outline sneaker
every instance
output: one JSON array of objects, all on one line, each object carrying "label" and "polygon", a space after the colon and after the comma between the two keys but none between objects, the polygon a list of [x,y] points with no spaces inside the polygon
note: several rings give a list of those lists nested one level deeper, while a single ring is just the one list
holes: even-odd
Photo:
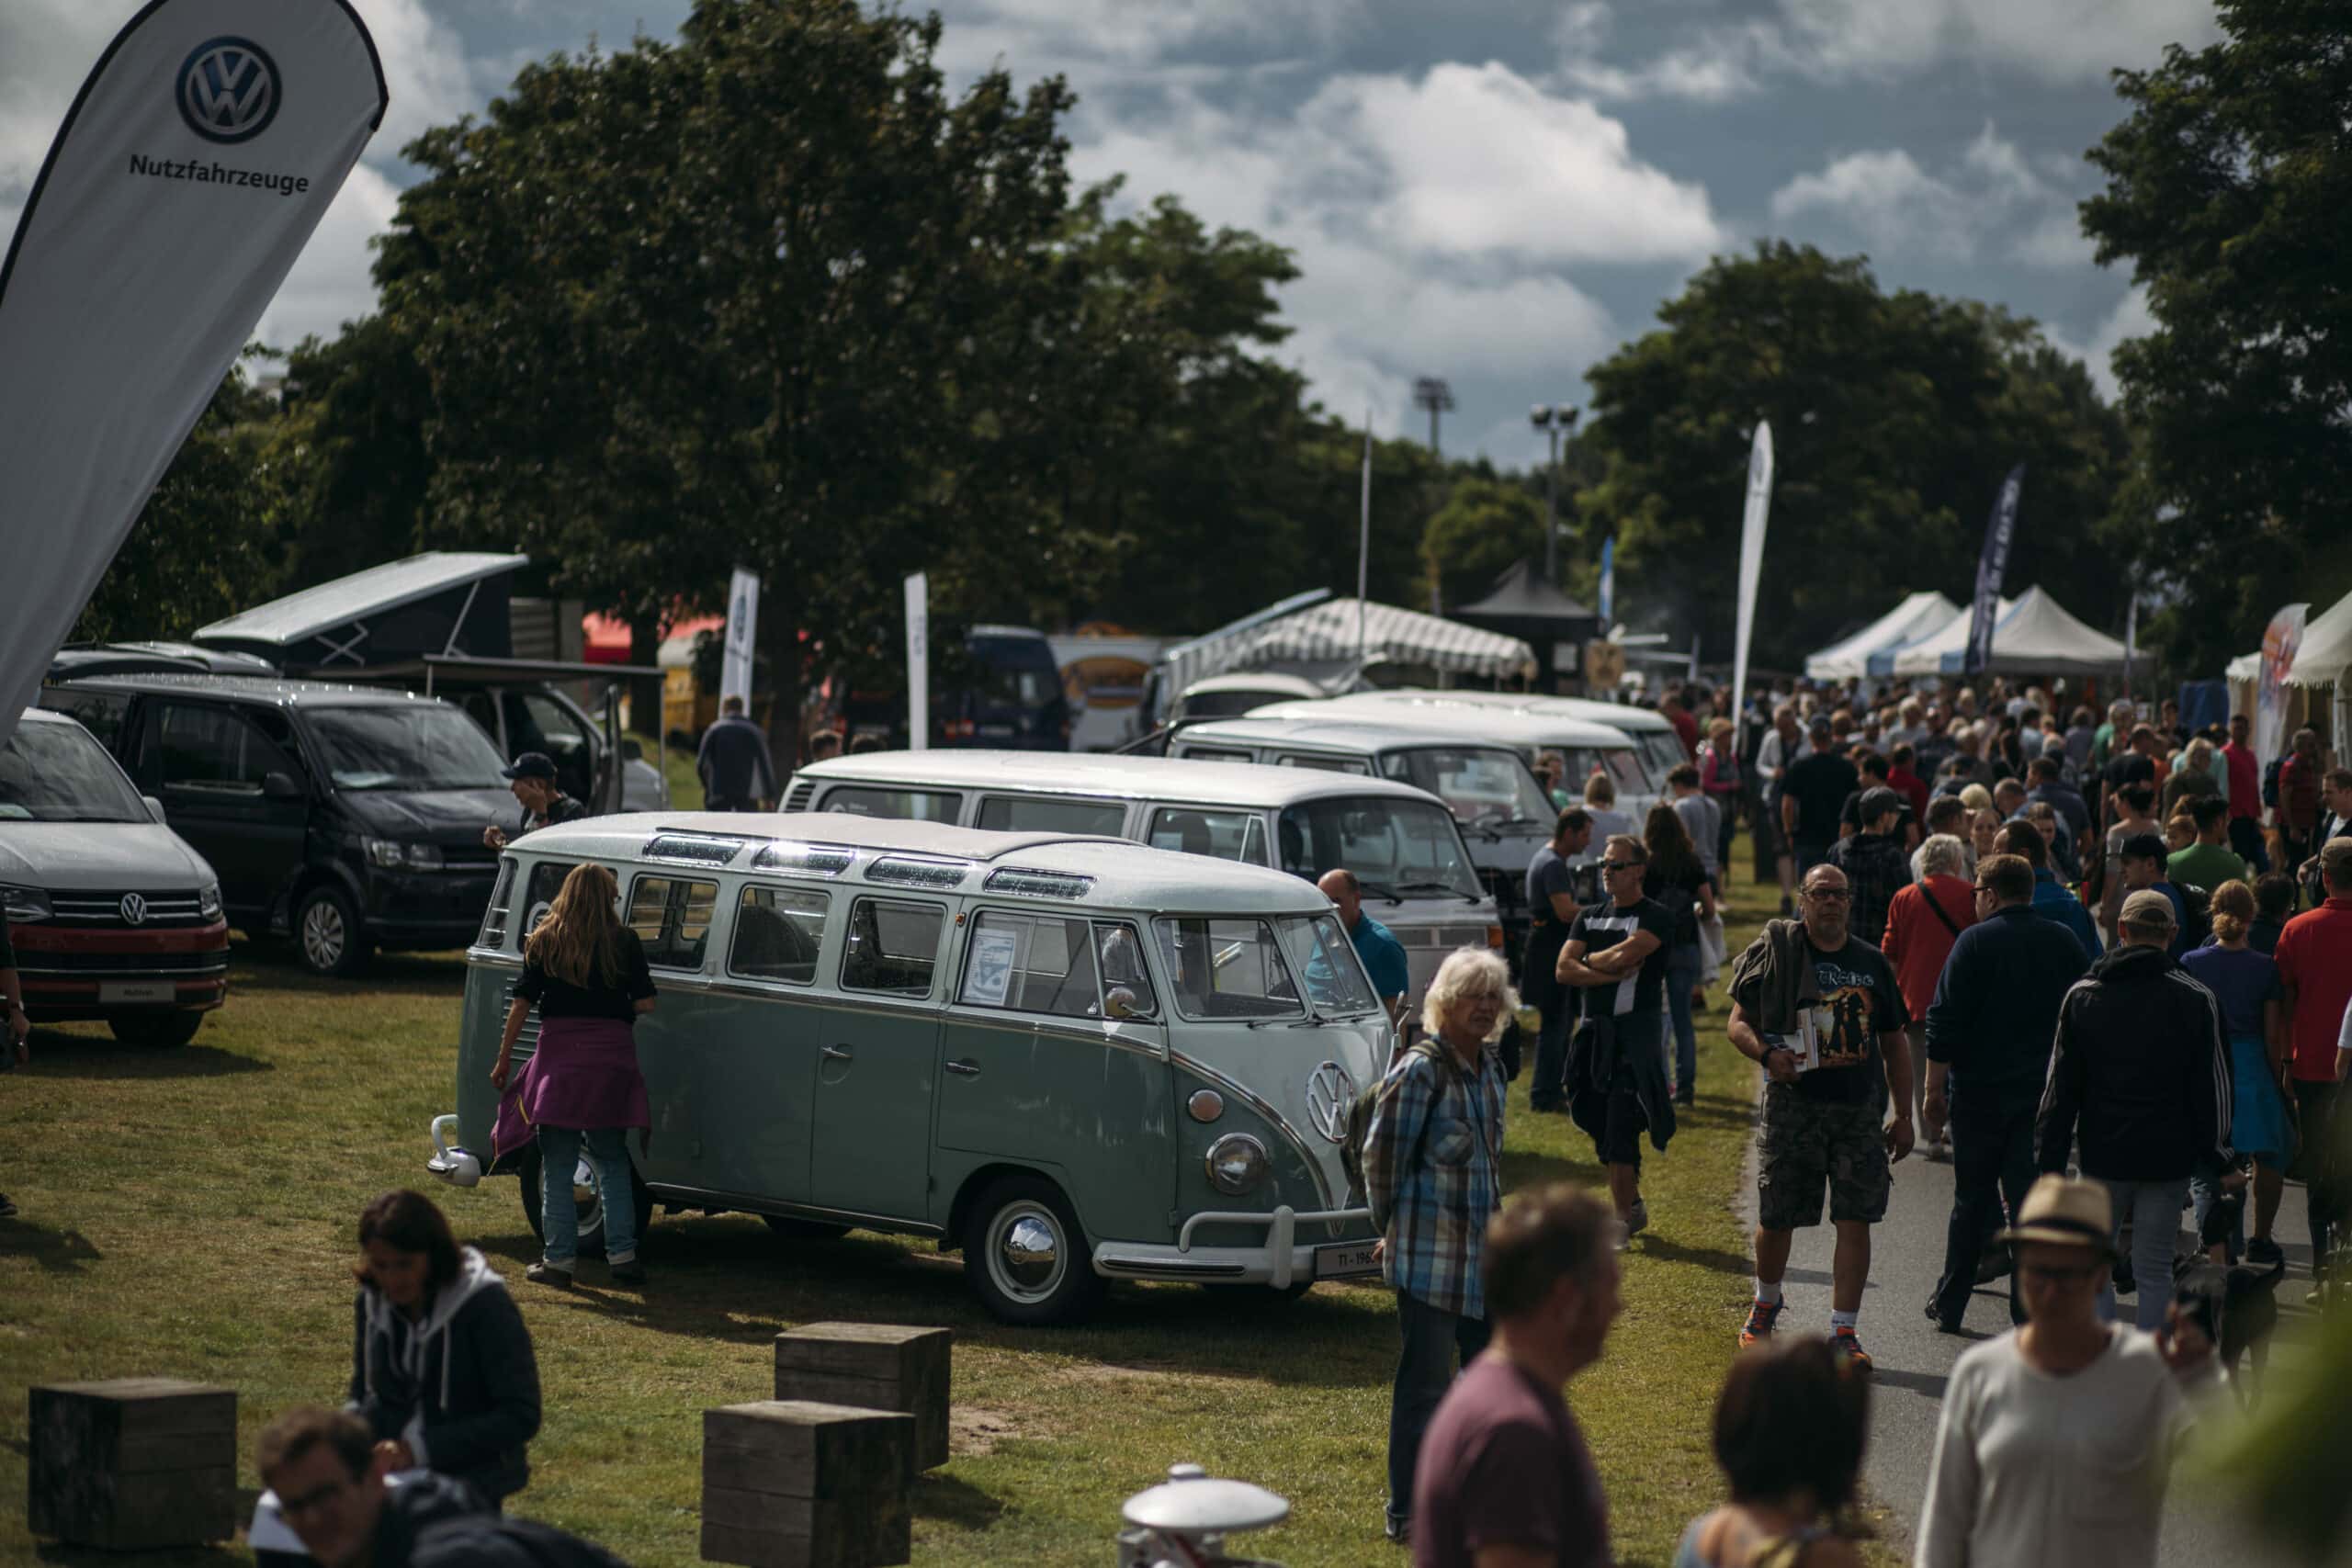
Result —
[{"label": "sneaker", "polygon": [[1759,1300],[1752,1302],[1750,1314],[1739,1336],[1739,1344],[1743,1348],[1754,1346],[1770,1338],[1775,1331],[1778,1318],[1785,1306],[1785,1302],[1769,1303]]},{"label": "sneaker", "polygon": [[647,1274],[640,1261],[632,1258],[626,1261],[610,1264],[608,1277],[614,1283],[636,1285],[644,1285]]},{"label": "sneaker", "polygon": [[[2274,1238],[2257,1237],[2248,1242],[2245,1259],[2251,1265],[2272,1266],[2284,1261],[2283,1250]],[[4,1204],[6,1200],[0,1200],[0,1204]]]},{"label": "sneaker", "polygon": [[1690,1088],[1681,1088],[1677,1090],[1674,1097],[1676,1105],[1684,1108],[1695,1108],[1695,1089]]},{"label": "sneaker", "polygon": [[1400,1517],[1391,1515],[1384,1518],[1384,1532],[1386,1540],[1401,1546],[1410,1546],[1410,1517]]},{"label": "sneaker", "polygon": [[1649,1223],[1645,1201],[1638,1197],[1633,1201],[1625,1225],[1625,1234],[1628,1238],[1646,1229]]},{"label": "sneaker", "polygon": [[1859,1345],[1856,1330],[1850,1327],[1841,1327],[1834,1330],[1831,1337],[1833,1349],[1841,1362],[1866,1373],[1872,1370],[1871,1359]]},{"label": "sneaker", "polygon": [[526,1276],[528,1280],[561,1289],[570,1289],[573,1282],[573,1274],[570,1268],[543,1261],[531,1263],[526,1269]]}]

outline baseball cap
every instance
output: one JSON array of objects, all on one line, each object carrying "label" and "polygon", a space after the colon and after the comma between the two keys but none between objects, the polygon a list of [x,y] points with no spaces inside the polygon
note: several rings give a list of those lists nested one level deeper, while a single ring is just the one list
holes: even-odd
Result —
[{"label": "baseball cap", "polygon": [[526,751],[516,755],[511,767],[502,770],[501,776],[510,781],[527,778],[552,782],[558,778],[558,771],[552,760],[545,752]]},{"label": "baseball cap", "polygon": [[1905,798],[1891,787],[1875,786],[1862,793],[1859,805],[1860,818],[1866,824],[1885,814],[1900,812],[1905,808]]},{"label": "baseball cap", "polygon": [[2177,929],[2177,916],[2170,897],[2155,888],[2147,888],[2132,893],[2122,901],[2118,924],[2146,929]]},{"label": "baseball cap", "polygon": [[2167,861],[2170,852],[2162,835],[2151,832],[2143,832],[2127,837],[2118,848],[2118,859],[2131,859]]}]

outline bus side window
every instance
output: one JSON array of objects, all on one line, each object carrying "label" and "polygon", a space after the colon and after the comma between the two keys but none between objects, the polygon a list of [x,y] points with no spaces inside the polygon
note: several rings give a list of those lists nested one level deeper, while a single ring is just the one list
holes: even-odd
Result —
[{"label": "bus side window", "polygon": [[800,985],[813,984],[830,900],[826,894],[760,885],[746,885],[741,891],[727,969],[731,976]]},{"label": "bus side window", "polygon": [[944,917],[940,907],[861,898],[854,903],[843,954],[841,983],[843,989],[924,998],[931,992]]},{"label": "bus side window", "polygon": [[649,966],[694,971],[701,970],[718,894],[717,883],[662,875],[640,875],[636,880],[625,921],[639,937]]}]

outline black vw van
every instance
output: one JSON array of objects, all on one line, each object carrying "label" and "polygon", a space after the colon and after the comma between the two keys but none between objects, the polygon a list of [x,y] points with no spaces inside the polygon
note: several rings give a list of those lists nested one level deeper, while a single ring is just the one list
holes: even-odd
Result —
[{"label": "black vw van", "polygon": [[303,966],[325,976],[356,974],[374,950],[462,948],[472,939],[492,888],[499,857],[481,841],[485,826],[514,829],[521,811],[501,777],[502,760],[477,723],[451,704],[410,693],[277,677],[157,672],[103,675],[44,684],[40,705],[74,716],[108,747],[142,792],[161,798],[169,825],[214,866],[230,923],[250,935],[291,934]]}]

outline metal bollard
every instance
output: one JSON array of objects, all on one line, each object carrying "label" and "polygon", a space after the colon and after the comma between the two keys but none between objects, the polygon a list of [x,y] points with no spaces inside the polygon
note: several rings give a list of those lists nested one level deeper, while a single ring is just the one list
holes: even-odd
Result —
[{"label": "metal bollard", "polygon": [[1286,1519],[1290,1506],[1283,1497],[1246,1482],[1210,1478],[1200,1465],[1182,1463],[1170,1467],[1168,1481],[1125,1500],[1121,1512],[1129,1528],[1118,1535],[1118,1568],[1281,1568],[1268,1560],[1227,1556],[1224,1551],[1226,1535],[1268,1528]]}]

